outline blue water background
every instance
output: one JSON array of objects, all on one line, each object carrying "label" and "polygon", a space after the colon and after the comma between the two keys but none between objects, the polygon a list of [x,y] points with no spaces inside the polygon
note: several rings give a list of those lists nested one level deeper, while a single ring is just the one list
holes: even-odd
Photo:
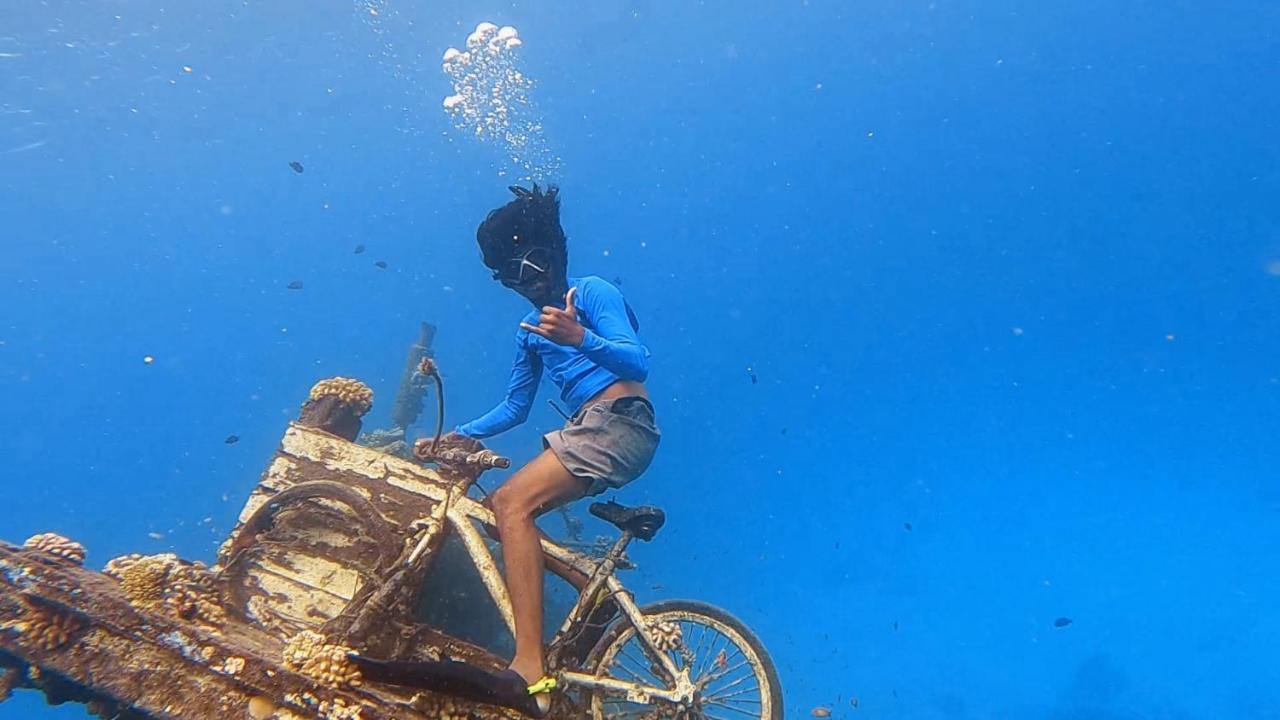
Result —
[{"label": "blue water background", "polygon": [[[1280,162],[1277,139],[1280,6],[1269,2],[928,2],[390,2],[377,23],[349,2],[63,1],[0,6],[0,164],[0,537],[13,542],[52,529],[84,542],[96,567],[120,553],[169,551],[209,561],[312,382],[337,373],[366,379],[378,394],[369,426],[382,426],[417,322],[435,322],[453,423],[470,418],[501,398],[522,301],[489,280],[473,241],[475,224],[507,197],[497,150],[454,132],[439,102],[450,91],[438,58],[483,19],[519,27],[551,144],[558,151],[572,270],[620,280],[654,355],[650,386],[665,436],[654,468],[617,498],[662,505],[671,519],[655,543],[634,549],[643,568],[627,578],[642,599],[692,596],[736,612],[768,643],[785,684],[789,718],[829,705],[837,718],[1247,719],[1280,717],[1280,427]],[[540,404],[528,425],[491,443],[521,460],[559,419]],[[47,708],[29,691],[0,706],[0,718],[81,718],[80,707]]]}]

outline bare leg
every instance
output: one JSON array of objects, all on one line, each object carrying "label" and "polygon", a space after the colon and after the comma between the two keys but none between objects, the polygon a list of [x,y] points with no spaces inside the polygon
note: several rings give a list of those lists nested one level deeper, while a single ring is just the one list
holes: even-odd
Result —
[{"label": "bare leg", "polygon": [[[587,575],[565,562],[553,557],[543,554],[545,568],[563,579],[579,592],[585,588],[589,580]],[[488,536],[496,541],[501,541],[500,533],[497,527],[486,523],[481,526]],[[540,510],[535,514],[539,517],[558,506],[578,498],[568,498],[561,502]],[[491,498],[486,498],[482,504],[493,510]],[[550,537],[539,531],[540,539],[551,541]]]},{"label": "bare leg", "polygon": [[493,494],[492,501],[502,543],[507,588],[511,598],[516,628],[516,653],[510,667],[531,683],[540,679],[545,671],[543,640],[543,582],[544,558],[540,544],[540,534],[534,520],[541,513],[582,496],[585,490],[583,481],[571,475],[552,451],[545,450],[521,469]]}]

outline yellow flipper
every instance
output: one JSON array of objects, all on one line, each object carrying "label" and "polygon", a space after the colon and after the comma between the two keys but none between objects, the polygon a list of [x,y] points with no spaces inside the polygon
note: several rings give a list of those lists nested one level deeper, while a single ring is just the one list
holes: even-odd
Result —
[{"label": "yellow flipper", "polygon": [[549,676],[545,676],[533,684],[528,686],[527,690],[528,694],[533,695],[545,693],[549,692],[557,687],[557,682],[556,678]]}]

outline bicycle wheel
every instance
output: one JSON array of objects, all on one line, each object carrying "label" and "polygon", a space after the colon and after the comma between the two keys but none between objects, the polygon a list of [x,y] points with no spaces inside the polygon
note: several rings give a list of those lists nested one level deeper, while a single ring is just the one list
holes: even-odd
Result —
[{"label": "bicycle wheel", "polygon": [[[774,666],[761,642],[741,621],[717,607],[702,602],[674,600],[641,607],[648,628],[660,639],[658,644],[682,673],[687,671],[697,690],[690,706],[679,706],[659,699],[646,702],[598,689],[590,690],[591,717],[596,720],[784,720],[781,685]],[[585,667],[598,677],[607,677],[649,687],[671,687],[671,681],[630,622],[623,621],[612,627],[591,652]]]}]

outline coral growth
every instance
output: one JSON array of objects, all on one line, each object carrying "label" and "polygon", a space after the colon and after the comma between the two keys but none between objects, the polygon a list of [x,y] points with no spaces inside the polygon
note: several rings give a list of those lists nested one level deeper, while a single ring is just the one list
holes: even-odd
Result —
[{"label": "coral growth", "polygon": [[66,645],[76,633],[84,627],[84,622],[74,615],[47,605],[28,603],[23,619],[11,626],[26,638],[28,642],[47,651],[55,651]]},{"label": "coral growth", "polygon": [[412,699],[411,704],[418,712],[437,720],[471,720],[472,716],[459,700],[445,695],[427,694],[418,694]]},{"label": "coral growth", "polygon": [[24,544],[25,548],[44,552],[76,565],[82,565],[86,555],[85,548],[79,543],[55,533],[48,532],[35,535],[27,539]]},{"label": "coral growth", "polygon": [[361,706],[348,704],[344,698],[321,699],[312,693],[305,691],[301,693],[292,693],[286,696],[286,700],[295,704],[305,706],[313,709],[321,720],[361,720],[362,714]]},{"label": "coral growth", "polygon": [[321,718],[328,720],[361,720],[362,712],[360,706],[350,705],[341,697],[321,701],[317,708],[317,712]]},{"label": "coral growth", "polygon": [[355,379],[340,377],[334,377],[317,382],[310,391],[309,401],[316,401],[324,397],[335,397],[351,407],[356,416],[363,416],[372,408],[373,392],[367,385]]},{"label": "coral growth", "polygon": [[648,623],[648,628],[655,647],[663,651],[676,651],[681,647],[682,639],[681,627],[676,623],[669,621],[656,621]]},{"label": "coral growth", "polygon": [[227,675],[236,676],[244,669],[246,662],[244,658],[238,657],[228,657],[221,664],[213,667],[214,671]]},{"label": "coral growth", "polygon": [[218,602],[216,589],[210,574],[202,563],[186,563],[172,553],[151,556],[132,555],[115,558],[107,564],[104,573],[119,580],[122,588],[131,605],[144,610],[164,613],[186,620],[192,620],[208,625],[220,625],[226,620],[225,612]]},{"label": "coral growth", "polygon": [[327,643],[321,634],[311,631],[304,631],[291,638],[284,648],[283,661],[287,668],[308,676],[326,686],[335,688],[360,685],[361,677],[358,667],[347,658],[348,654],[354,649],[344,646]]}]

